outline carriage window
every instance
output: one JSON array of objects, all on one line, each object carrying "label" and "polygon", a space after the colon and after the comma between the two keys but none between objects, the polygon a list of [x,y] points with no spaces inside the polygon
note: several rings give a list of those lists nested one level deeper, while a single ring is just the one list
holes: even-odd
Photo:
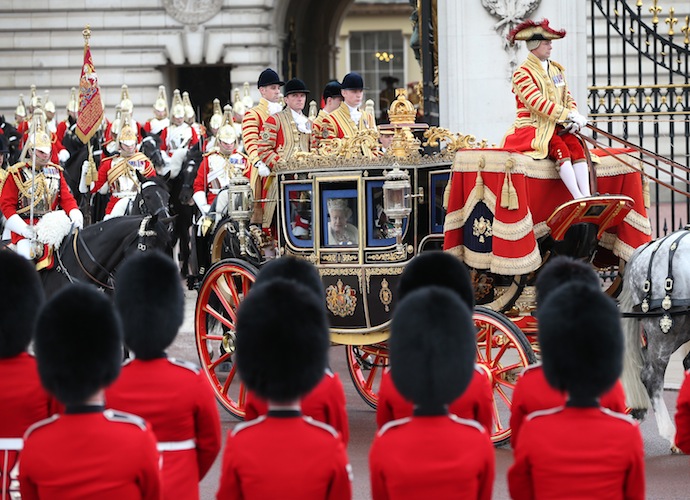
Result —
[{"label": "carriage window", "polygon": [[432,202],[430,213],[431,219],[431,232],[434,233],[442,234],[444,225],[446,212],[443,207],[444,193],[446,186],[449,181],[450,175],[449,171],[442,173],[435,173],[430,175],[430,183]]},{"label": "carriage window", "polygon": [[359,242],[359,230],[357,226],[358,216],[357,193],[357,189],[331,189],[323,191],[322,202],[323,225],[322,229],[323,239],[324,246],[357,246]]},{"label": "carriage window", "polygon": [[[387,246],[394,245],[396,242],[395,236],[390,236],[390,231],[394,225],[387,217],[383,210],[383,180],[367,182],[367,246]],[[407,226],[407,221],[403,222],[403,233]]]},{"label": "carriage window", "polygon": [[290,241],[295,246],[304,248],[313,246],[312,221],[312,188],[311,184],[296,184],[285,186],[285,209],[287,230]]}]

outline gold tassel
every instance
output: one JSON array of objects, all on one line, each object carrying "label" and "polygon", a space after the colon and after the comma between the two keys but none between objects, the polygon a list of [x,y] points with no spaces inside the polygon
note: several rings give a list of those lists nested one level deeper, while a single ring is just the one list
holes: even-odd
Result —
[{"label": "gold tassel", "polygon": [[485,158],[482,156],[479,161],[475,188],[476,186],[477,196],[480,200],[484,200],[484,187],[485,187],[483,179],[481,172],[485,166]]},{"label": "gold tassel", "polygon": [[93,183],[97,181],[98,176],[98,172],[94,160],[91,158],[89,158],[89,164],[86,175],[86,185],[89,186]]},{"label": "gold tassel", "polygon": [[642,179],[643,189],[643,199],[645,208],[649,209],[651,204],[650,201],[650,191],[649,180],[645,177],[643,175]]},{"label": "gold tassel", "polygon": [[509,177],[508,181],[509,187],[509,203],[508,210],[518,210],[518,199],[517,192],[512,181],[512,176],[508,173]]},{"label": "gold tassel", "polygon": [[509,208],[510,202],[510,191],[509,183],[510,179],[507,173],[505,174],[501,194],[501,200],[500,204],[501,208]]}]

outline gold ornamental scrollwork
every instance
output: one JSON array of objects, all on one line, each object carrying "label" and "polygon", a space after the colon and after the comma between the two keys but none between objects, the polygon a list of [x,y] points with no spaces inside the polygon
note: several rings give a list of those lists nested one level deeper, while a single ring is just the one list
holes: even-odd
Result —
[{"label": "gold ornamental scrollwork", "polygon": [[359,284],[359,292],[362,293],[363,277],[363,273],[361,268],[329,268],[327,269],[319,269],[320,276],[337,276],[335,277],[344,276],[357,276]]},{"label": "gold ornamental scrollwork", "polygon": [[485,243],[486,238],[493,236],[493,231],[491,221],[486,219],[482,216],[478,217],[480,218],[474,220],[473,225],[473,236],[477,237],[480,243]]},{"label": "gold ornamental scrollwork", "polygon": [[323,262],[334,263],[346,263],[355,262],[359,259],[357,254],[333,253],[331,254],[322,254],[321,258]]},{"label": "gold ornamental scrollwork", "polygon": [[404,267],[378,267],[374,268],[366,269],[365,273],[366,281],[366,291],[368,295],[370,292],[370,280],[371,276],[396,276],[402,274]]},{"label": "gold ornamental scrollwork", "polygon": [[[477,141],[475,135],[465,135],[452,133],[448,129],[441,127],[431,127],[426,131],[424,132],[424,136],[427,140],[422,144],[425,146],[437,147],[442,142],[446,142],[446,150],[450,153],[454,153],[461,149],[473,149],[478,147]],[[481,144],[485,144],[484,140]]]},{"label": "gold ornamental scrollwork", "polygon": [[400,261],[406,259],[407,255],[406,248],[403,248],[401,252],[396,250],[390,252],[373,254],[368,256],[368,261],[375,262],[393,262]]},{"label": "gold ornamental scrollwork", "polygon": [[344,285],[342,280],[338,279],[335,285],[330,285],[326,290],[326,303],[328,308],[334,315],[342,317],[351,316],[354,314],[357,303],[357,292],[348,285]]},{"label": "gold ornamental scrollwork", "polygon": [[381,288],[379,292],[379,298],[381,302],[384,306],[384,310],[389,313],[390,309],[390,305],[392,301],[392,292],[389,287],[388,281],[384,278],[381,282]]}]

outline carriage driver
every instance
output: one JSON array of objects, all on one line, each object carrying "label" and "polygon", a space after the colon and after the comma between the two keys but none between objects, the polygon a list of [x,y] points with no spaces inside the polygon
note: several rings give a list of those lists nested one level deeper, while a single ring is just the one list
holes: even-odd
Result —
[{"label": "carriage driver", "polygon": [[156,173],[154,166],[144,154],[137,151],[137,137],[136,133],[130,124],[128,114],[123,114],[122,121],[123,125],[117,138],[119,153],[102,161],[98,171],[98,179],[88,187],[86,181],[88,166],[88,160],[83,163],[79,190],[83,193],[96,193],[107,194],[109,191],[111,195],[105,210],[105,219],[120,215],[124,215],[129,201],[136,197],[140,189],[140,183],[136,174],[140,173],[146,177],[154,177]]},{"label": "carriage driver", "polygon": [[[35,235],[34,225],[47,213],[59,209],[65,210],[74,226],[79,228],[83,227],[83,216],[65,180],[62,167],[50,162],[52,145],[50,137],[39,124],[36,131],[29,136],[28,153],[26,162],[19,162],[8,169],[8,174],[0,196],[0,209],[7,220],[5,228],[11,231],[11,240],[16,246],[16,252],[30,260],[34,257],[31,240]],[[30,221],[31,207],[33,203],[33,221]],[[31,162],[34,157],[36,162],[34,170]]]},{"label": "carriage driver", "polygon": [[556,31],[550,27],[547,19],[537,22],[527,20],[515,27],[508,36],[508,41],[524,40],[530,53],[512,76],[512,88],[516,98],[517,110],[516,120],[504,138],[502,148],[523,152],[536,159],[550,158],[555,161],[561,178],[574,199],[590,196],[589,173],[582,144],[574,134],[587,125],[587,119],[579,113],[567,85],[563,66],[550,60],[552,41],[565,37],[565,30]]}]

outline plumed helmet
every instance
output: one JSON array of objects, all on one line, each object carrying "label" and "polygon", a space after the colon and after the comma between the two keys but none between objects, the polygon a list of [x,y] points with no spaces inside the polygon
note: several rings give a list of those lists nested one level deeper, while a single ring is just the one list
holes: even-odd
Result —
[{"label": "plumed helmet", "polygon": [[30,89],[30,99],[29,97],[30,105],[31,107],[35,107],[39,105],[40,101],[39,97],[37,96],[36,85],[31,84]]},{"label": "plumed helmet", "polygon": [[78,284],[73,284],[65,287],[48,301],[39,314],[35,331],[34,345],[40,379],[45,389],[65,405],[82,404],[99,390],[111,384],[119,375],[123,352],[120,320],[111,302],[106,295],[89,286]]},{"label": "plumed helmet", "polygon": [[324,101],[330,97],[335,97],[342,98],[341,88],[341,84],[336,80],[330,80],[326,85],[323,92],[323,97]]},{"label": "plumed helmet", "polygon": [[260,73],[257,84],[258,88],[262,87],[276,84],[281,86],[285,84],[284,83],[273,69],[267,68]]},{"label": "plumed helmet", "polygon": [[328,323],[323,302],[310,288],[294,281],[277,278],[252,288],[239,308],[237,321],[236,364],[240,377],[248,388],[264,399],[276,402],[291,402],[310,392],[321,380],[327,364],[327,355],[330,344]]},{"label": "plumed helmet", "polygon": [[179,277],[179,270],[170,257],[158,252],[145,252],[136,255],[126,260],[117,271],[114,302],[122,321],[125,343],[138,359],[151,359],[163,357],[165,349],[173,342],[183,321],[184,309],[184,295]]},{"label": "plumed helmet", "polygon": [[18,104],[15,110],[15,115],[19,116],[20,117],[26,117],[27,115],[26,107],[24,101],[23,96],[24,95],[20,93],[19,97]]},{"label": "plumed helmet", "polygon": [[558,256],[548,261],[539,271],[535,284],[537,304],[539,305],[546,300],[553,291],[564,284],[572,282],[581,282],[589,285],[595,288],[601,288],[600,280],[598,276],[591,265],[579,260],[566,256]]},{"label": "plumed helmet", "polygon": [[[44,301],[44,291],[36,269],[27,259],[12,251],[4,250],[0,252],[0,288],[3,292],[3,298],[0,302],[0,359],[14,357],[25,351],[29,345],[36,321],[37,315]],[[4,135],[0,135],[0,139],[4,139]]]},{"label": "plumed helmet", "polygon": [[218,130],[217,134],[218,140],[230,144],[234,144],[237,139],[237,134],[233,125],[232,113],[232,109],[229,104],[226,104],[224,108],[223,120],[221,126]]},{"label": "plumed helmet", "polygon": [[309,288],[317,296],[324,298],[324,287],[316,267],[308,261],[291,256],[286,256],[270,261],[262,267],[255,281],[255,286],[265,283],[278,278],[297,282]]},{"label": "plumed helmet", "polygon": [[[240,92],[238,88],[234,89],[234,93],[233,112],[236,116],[243,117],[246,112],[246,107],[243,101],[240,97]],[[247,83],[247,92],[249,87]]]},{"label": "plumed helmet", "polygon": [[171,113],[172,117],[177,118],[184,118],[185,114],[184,106],[181,95],[179,89],[175,89],[173,93],[172,103],[171,108]]},{"label": "plumed helmet", "polygon": [[37,107],[33,110],[34,115],[38,120],[35,129],[31,128],[30,129],[28,137],[28,149],[34,148],[46,154],[50,154],[52,150],[52,143],[50,135],[46,131],[46,118],[42,108],[40,98],[37,101]]},{"label": "plumed helmet", "polygon": [[405,267],[400,279],[398,289],[399,299],[405,298],[409,293],[420,288],[431,285],[445,287],[453,291],[470,310],[474,309],[475,301],[474,290],[468,269],[458,258],[446,252],[438,251],[428,251],[420,254],[413,258]]},{"label": "plumed helmet", "polygon": [[195,118],[195,112],[190,99],[189,93],[185,90],[182,95],[184,110],[186,120],[187,119],[191,119]]},{"label": "plumed helmet", "polygon": [[310,92],[307,88],[305,82],[297,78],[293,78],[285,84],[284,93],[285,96],[295,93],[302,93],[307,94]]},{"label": "plumed helmet", "polygon": [[124,83],[121,88],[121,98],[120,107],[123,112],[127,112],[131,114],[133,113],[133,103],[129,97],[128,86]]},{"label": "plumed helmet", "polygon": [[70,91],[70,97],[66,107],[67,111],[70,112],[77,113],[79,110],[79,102],[76,88],[72,87]]},{"label": "plumed helmet", "polygon": [[158,93],[157,98],[153,105],[153,109],[160,112],[168,112],[167,95],[166,90],[164,85],[160,85],[158,89]]},{"label": "plumed helmet", "polygon": [[56,109],[55,105],[52,100],[50,100],[49,90],[45,90],[45,99],[44,110],[47,112],[55,113]]},{"label": "plumed helmet", "polygon": [[133,127],[131,122],[132,122],[130,114],[124,111],[121,113],[120,122],[121,126],[117,138],[118,142],[126,145],[131,146],[135,145],[138,141],[138,137],[136,132]]},{"label": "plumed helmet", "polygon": [[243,87],[243,91],[244,91],[242,99],[242,103],[244,104],[246,110],[247,109],[251,109],[254,105],[254,101],[250,93],[250,87],[249,82],[244,82]]},{"label": "plumed helmet", "polygon": [[213,113],[209,121],[210,127],[217,130],[221,127],[223,120],[223,112],[220,104],[220,100],[216,97],[213,101]]},{"label": "plumed helmet", "polygon": [[614,301],[598,289],[581,282],[571,282],[556,288],[545,300],[540,309],[538,327],[538,338],[541,350],[544,374],[549,384],[558,390],[567,392],[573,405],[590,403],[613,386],[622,372],[624,342],[619,311]]},{"label": "plumed helmet", "polygon": [[361,90],[365,89],[363,79],[360,74],[355,72],[351,72],[346,75],[343,79],[341,86],[341,90]]},{"label": "plumed helmet", "polygon": [[391,376],[395,386],[404,397],[414,402],[422,413],[436,414],[446,411],[444,407],[463,393],[473,378],[476,347],[476,330],[470,311],[454,292],[446,288],[431,286],[413,291],[400,302],[393,316],[389,342],[391,369]]}]

